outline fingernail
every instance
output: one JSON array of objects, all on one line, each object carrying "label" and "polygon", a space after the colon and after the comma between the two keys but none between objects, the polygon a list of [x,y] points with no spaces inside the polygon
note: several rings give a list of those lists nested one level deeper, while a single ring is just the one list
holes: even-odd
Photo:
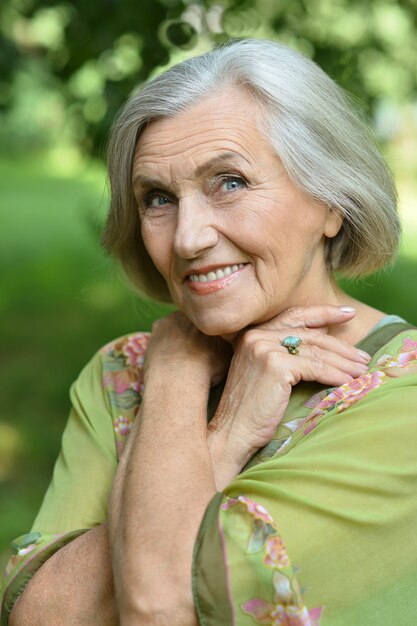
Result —
[{"label": "fingernail", "polygon": [[353,307],[347,306],[342,306],[338,308],[345,313],[355,313],[356,311],[357,310]]},{"label": "fingernail", "polygon": [[365,351],[359,350],[358,349],[358,354],[367,362],[369,362],[371,360],[371,356],[367,353]]}]

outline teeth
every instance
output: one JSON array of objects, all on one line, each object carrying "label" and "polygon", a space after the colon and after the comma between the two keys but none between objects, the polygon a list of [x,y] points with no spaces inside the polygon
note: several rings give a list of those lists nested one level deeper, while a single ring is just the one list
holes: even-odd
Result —
[{"label": "teeth", "polygon": [[193,274],[189,275],[188,279],[192,282],[210,282],[224,277],[236,272],[244,266],[244,264],[237,264],[230,266],[225,266],[224,268],[211,271],[206,274]]}]

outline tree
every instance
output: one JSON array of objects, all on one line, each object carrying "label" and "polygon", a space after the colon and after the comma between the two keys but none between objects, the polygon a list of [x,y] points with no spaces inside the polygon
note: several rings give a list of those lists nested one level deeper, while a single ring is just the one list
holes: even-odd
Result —
[{"label": "tree", "polygon": [[[181,58],[233,37],[260,37],[281,41],[299,49],[312,58],[345,88],[372,110],[378,102],[387,98],[394,102],[402,102],[417,97],[417,37],[417,0],[375,0],[365,3],[359,0],[103,0],[99,3],[90,3],[83,0],[3,0],[0,10],[0,20],[3,37],[0,42],[0,111],[4,122],[0,137],[7,149],[18,144],[19,130],[26,119],[30,136],[34,136],[33,148],[70,134],[86,153],[98,154],[118,109],[135,87],[173,59]],[[39,129],[33,116],[37,106],[28,106],[28,92],[33,99],[37,90],[43,95]]]}]

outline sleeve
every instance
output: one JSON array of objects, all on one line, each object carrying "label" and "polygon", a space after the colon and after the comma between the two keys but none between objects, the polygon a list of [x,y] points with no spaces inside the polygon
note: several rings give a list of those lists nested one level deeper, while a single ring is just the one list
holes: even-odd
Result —
[{"label": "sleeve", "polygon": [[196,610],[201,626],[269,624],[275,626],[385,626],[414,623],[417,612],[417,545],[415,538],[417,517],[417,350],[413,355],[402,353],[395,363],[385,355],[363,379],[334,391],[326,400],[327,410],[315,409],[303,423],[288,451],[245,470],[221,494],[217,494],[208,507],[195,544],[193,563],[193,591]]},{"label": "sleeve", "polygon": [[0,593],[0,626],[7,625],[9,615],[14,603],[34,574],[44,562],[58,550],[87,530],[103,522],[107,515],[107,504],[117,464],[117,458],[111,411],[103,389],[101,357],[98,353],[84,369],[70,391],[72,407],[67,425],[63,434],[61,451],[55,465],[52,479],[30,533],[15,540],[12,545],[13,554],[4,572]]}]

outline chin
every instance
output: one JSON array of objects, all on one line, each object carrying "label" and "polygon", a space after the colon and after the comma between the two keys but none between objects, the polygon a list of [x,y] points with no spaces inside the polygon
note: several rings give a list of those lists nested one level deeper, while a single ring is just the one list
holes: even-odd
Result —
[{"label": "chin", "polygon": [[220,336],[229,341],[233,341],[231,340],[249,324],[246,320],[229,319],[207,316],[188,316],[189,318],[196,327],[204,334],[210,336]]}]

